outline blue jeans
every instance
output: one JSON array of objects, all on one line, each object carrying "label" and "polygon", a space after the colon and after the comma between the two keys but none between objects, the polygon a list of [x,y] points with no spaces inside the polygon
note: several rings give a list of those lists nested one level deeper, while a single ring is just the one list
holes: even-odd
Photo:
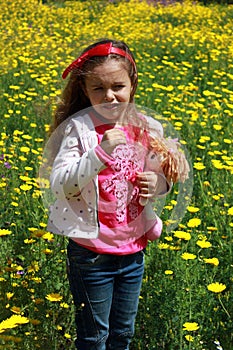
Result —
[{"label": "blue jeans", "polygon": [[134,254],[122,256],[103,254],[98,254],[80,246],[71,240],[68,245],[68,273],[71,292],[72,292],[76,310],[75,320],[77,328],[77,338],[75,342],[77,350],[128,350],[130,342],[134,333],[134,323],[137,312],[140,292],[144,268],[144,252],[142,251]]}]

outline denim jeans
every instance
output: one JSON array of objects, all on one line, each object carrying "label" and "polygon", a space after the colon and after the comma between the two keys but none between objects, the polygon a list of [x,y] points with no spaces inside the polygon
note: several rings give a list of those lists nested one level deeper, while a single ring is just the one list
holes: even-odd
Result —
[{"label": "denim jeans", "polygon": [[106,254],[98,254],[80,246],[71,240],[68,245],[68,274],[70,286],[76,309],[75,319],[77,330],[77,338],[75,342],[77,350],[128,350],[130,342],[134,333],[134,323],[137,312],[140,292],[144,268],[144,252],[142,251],[134,254],[121,256]]}]

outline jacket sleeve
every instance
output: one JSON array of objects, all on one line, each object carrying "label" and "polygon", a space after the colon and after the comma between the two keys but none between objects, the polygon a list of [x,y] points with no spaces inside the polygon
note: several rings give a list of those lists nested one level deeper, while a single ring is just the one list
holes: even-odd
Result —
[{"label": "jacket sleeve", "polygon": [[161,123],[155,119],[149,116],[146,116],[147,121],[149,128],[149,132],[150,136],[155,138],[159,137],[163,137],[164,135],[163,127]]},{"label": "jacket sleeve", "polygon": [[[79,194],[88,183],[95,180],[97,175],[105,166],[105,162],[97,156],[95,149],[98,143],[95,130],[91,130],[83,135],[80,136],[75,123],[72,120],[67,126],[65,130],[63,139],[58,153],[54,161],[50,177],[50,183],[51,189],[56,198],[60,199],[69,198]],[[85,142],[91,145],[93,146],[85,152],[84,145]],[[86,138],[84,143],[82,139]]]}]

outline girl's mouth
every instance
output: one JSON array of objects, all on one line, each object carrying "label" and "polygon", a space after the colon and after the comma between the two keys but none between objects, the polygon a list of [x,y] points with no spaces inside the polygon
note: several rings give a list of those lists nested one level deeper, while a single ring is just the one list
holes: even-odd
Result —
[{"label": "girl's mouth", "polygon": [[114,110],[118,108],[119,106],[119,104],[115,103],[107,103],[102,106],[104,109],[110,110]]}]

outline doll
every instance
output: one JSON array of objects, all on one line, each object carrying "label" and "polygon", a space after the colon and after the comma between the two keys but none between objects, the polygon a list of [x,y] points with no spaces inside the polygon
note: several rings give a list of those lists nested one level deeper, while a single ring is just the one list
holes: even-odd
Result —
[{"label": "doll", "polygon": [[[147,157],[144,171],[153,171],[164,175],[169,183],[184,182],[188,178],[188,174],[190,170],[189,165],[182,150],[181,151],[181,146],[177,139],[165,138],[160,137],[158,138],[154,138],[150,140],[150,146],[149,153]],[[148,199],[140,197],[140,204],[144,206],[148,203]]]}]

